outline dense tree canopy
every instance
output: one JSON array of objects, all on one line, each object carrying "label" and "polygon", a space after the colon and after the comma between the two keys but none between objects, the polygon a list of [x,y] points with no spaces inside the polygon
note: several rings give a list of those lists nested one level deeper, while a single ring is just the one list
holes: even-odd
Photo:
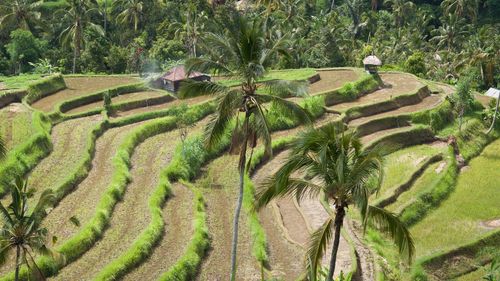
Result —
[{"label": "dense tree canopy", "polygon": [[[291,37],[290,56],[280,60],[277,67],[286,68],[344,66],[360,66],[362,57],[373,52],[382,59],[386,68],[407,70],[423,77],[455,83],[462,73],[474,73],[474,88],[485,88],[496,85],[500,80],[500,60],[498,43],[500,24],[497,16],[500,12],[500,3],[494,0],[415,0],[411,1],[395,0],[308,0],[242,1],[228,0],[224,1],[136,0],[109,1],[103,0],[6,0],[0,6],[0,47],[0,72],[6,74],[31,71],[29,62],[34,63],[44,57],[64,72],[124,73],[159,68],[193,56],[207,56],[206,50],[199,49],[201,34],[208,32],[217,32],[232,14],[243,13],[253,16],[265,17],[270,39],[284,35]],[[20,63],[20,54],[12,54],[8,49],[19,36],[18,28],[30,32],[40,42],[48,42],[37,56],[25,55]]]}]

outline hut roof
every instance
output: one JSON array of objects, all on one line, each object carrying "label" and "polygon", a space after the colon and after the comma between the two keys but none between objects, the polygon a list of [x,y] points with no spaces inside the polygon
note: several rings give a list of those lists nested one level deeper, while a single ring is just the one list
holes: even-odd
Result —
[{"label": "hut roof", "polygon": [[371,55],[363,59],[363,64],[366,65],[371,65],[380,66],[382,65],[382,61],[377,57],[375,55]]},{"label": "hut roof", "polygon": [[189,78],[199,77],[200,76],[204,76],[205,74],[198,72],[191,72],[188,77],[185,69],[184,65],[178,65],[180,66],[175,66],[162,76],[163,79],[173,81],[178,81],[183,80]]},{"label": "hut roof", "polygon": [[500,95],[500,90],[495,88],[491,88],[484,94],[487,96],[492,97],[498,99]]}]

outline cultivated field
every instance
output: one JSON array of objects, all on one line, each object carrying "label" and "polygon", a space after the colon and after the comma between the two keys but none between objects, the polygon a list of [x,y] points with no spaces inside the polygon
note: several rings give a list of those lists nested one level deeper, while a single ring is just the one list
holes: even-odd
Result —
[{"label": "cultivated field", "polygon": [[[216,109],[212,95],[181,99],[174,94],[149,88],[138,77],[126,76],[64,76],[65,86],[34,97],[30,92],[0,108],[0,134],[4,137],[9,151],[5,161],[0,163],[0,177],[26,173],[36,198],[46,189],[55,190],[56,202],[44,213],[43,224],[48,230],[52,249],[61,254],[54,257],[36,257],[41,270],[51,280],[225,280],[228,275],[233,212],[237,194],[238,155],[228,154],[229,138],[213,150],[207,151],[203,145],[203,131]],[[458,147],[464,151],[466,166],[458,170],[456,156],[441,136],[450,129],[451,109],[446,97],[455,91],[451,86],[436,84],[405,73],[383,72],[378,79],[357,68],[309,70],[272,71],[265,79],[307,80],[318,74],[321,79],[309,85],[309,96],[287,98],[303,106],[315,119],[313,126],[318,127],[330,123],[343,123],[357,132],[364,146],[381,146],[385,155],[385,176],[380,193],[371,197],[372,203],[394,212],[409,226],[416,243],[416,260],[411,271],[402,263],[387,239],[371,228],[363,235],[356,210],[351,209],[341,239],[336,274],[352,272],[355,280],[409,280],[425,273],[432,281],[459,277],[463,280],[475,280],[483,275],[495,252],[500,251],[498,178],[491,177],[500,165],[500,144],[498,140],[486,146],[492,140],[474,131],[476,124],[473,120],[464,125],[466,133],[458,135]],[[283,117],[271,105],[267,106],[275,156],[269,160],[262,156],[262,148],[257,146],[247,180],[240,230],[237,280],[260,280],[262,273],[267,279],[294,280],[304,273],[304,256],[310,234],[321,226],[328,214],[318,200],[281,198],[257,213],[252,205],[255,190],[282,165],[289,153],[286,145],[307,126]],[[12,280],[13,257],[0,268],[0,280]],[[109,116],[104,113],[103,95],[110,92],[115,113]],[[222,84],[237,87],[239,82],[217,77]],[[329,261],[326,255],[322,264],[327,265]],[[41,83],[52,83],[45,78]]]}]

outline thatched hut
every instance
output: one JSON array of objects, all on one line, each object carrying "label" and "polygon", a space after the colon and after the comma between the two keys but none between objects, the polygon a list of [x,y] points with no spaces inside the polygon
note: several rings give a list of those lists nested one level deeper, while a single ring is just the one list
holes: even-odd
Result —
[{"label": "thatched hut", "polygon": [[377,57],[375,55],[371,55],[362,60],[366,71],[371,74],[376,74],[378,70],[378,67],[382,65],[382,61]]},{"label": "thatched hut", "polygon": [[179,90],[181,82],[187,79],[192,79],[198,81],[210,81],[211,77],[209,75],[198,72],[191,72],[188,76],[186,71],[184,65],[180,65],[174,67],[167,72],[155,81],[156,86],[175,93]]}]

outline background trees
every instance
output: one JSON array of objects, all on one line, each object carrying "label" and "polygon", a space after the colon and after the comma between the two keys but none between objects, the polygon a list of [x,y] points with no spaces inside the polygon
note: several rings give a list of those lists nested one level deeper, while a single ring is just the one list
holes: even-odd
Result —
[{"label": "background trees", "polygon": [[[429,71],[422,73],[422,77],[455,83],[458,76],[471,70],[482,74],[475,85],[482,89],[496,85],[499,81],[500,60],[498,42],[500,4],[493,0],[422,0],[404,1],[400,0],[372,1],[350,0],[311,0],[251,1],[246,11],[238,11],[234,1],[127,0],[113,1],[105,0],[5,0],[0,5],[0,40],[6,44],[0,45],[0,72],[14,74],[19,72],[19,64],[8,53],[6,45],[12,41],[10,34],[15,29],[29,30],[36,38],[47,42],[42,57],[49,59],[51,64],[69,72],[105,72],[110,73],[139,71],[136,62],[138,47],[142,61],[161,66],[196,55],[203,56],[209,55],[198,47],[200,36],[206,32],[214,32],[218,24],[226,22],[231,15],[242,13],[267,17],[268,35],[279,34],[288,34],[292,41],[289,51],[290,56],[279,60],[276,66],[282,68],[348,66],[359,66],[368,46],[392,69],[405,69],[405,62],[418,51]],[[119,64],[110,59],[118,57]],[[106,35],[101,32],[106,24]],[[31,71],[27,66],[22,72]],[[442,59],[437,62],[436,53]],[[102,50],[93,50],[100,45]]]}]

